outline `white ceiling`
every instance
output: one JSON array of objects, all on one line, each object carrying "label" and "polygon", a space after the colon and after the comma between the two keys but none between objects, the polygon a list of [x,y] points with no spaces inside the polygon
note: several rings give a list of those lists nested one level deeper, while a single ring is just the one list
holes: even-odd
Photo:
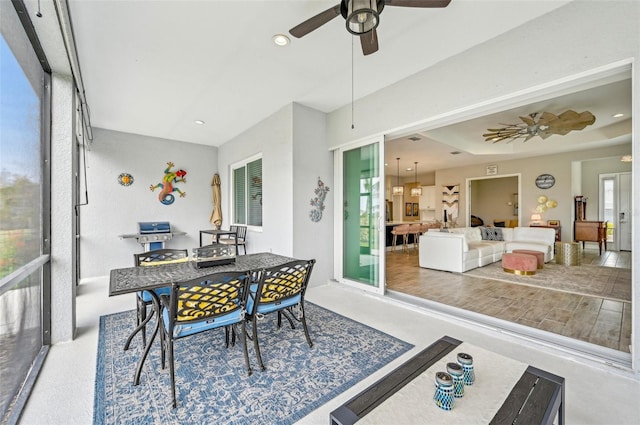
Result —
[{"label": "white ceiling", "polygon": [[[350,103],[353,98],[361,98],[499,35],[566,4],[573,0],[453,0],[446,9],[421,9],[387,6],[381,15],[378,31],[380,51],[366,57],[362,55],[359,42],[348,33],[341,15],[302,39],[292,38],[288,47],[278,47],[272,41],[272,37],[337,4],[339,0],[242,1],[200,0],[55,0],[68,3],[92,125],[100,128],[214,146],[219,146],[293,101],[328,113]],[[396,140],[386,144],[385,161],[395,164],[395,157],[403,157],[402,170],[412,166],[418,160],[420,171],[600,146],[604,143],[629,142],[631,107],[630,76],[621,84],[619,76],[602,83],[615,85],[599,89],[574,87],[571,92],[551,95],[510,110],[428,131],[418,127],[387,137]],[[596,123],[579,133],[521,142],[493,144],[484,141],[481,135],[488,128],[503,123],[518,123],[521,115],[545,111],[558,114],[568,109],[589,110],[596,115]],[[51,65],[55,72],[69,73],[53,2],[25,1]],[[627,113],[621,124],[610,121],[611,111]],[[406,140],[411,135],[421,136],[419,143]],[[34,16],[40,3],[42,18]],[[205,120],[205,125],[195,125],[195,120]],[[453,151],[461,151],[460,155],[449,155]]]},{"label": "white ceiling", "polygon": [[[568,0],[543,1],[531,0],[455,0],[445,9],[422,9],[387,6],[381,15],[378,30],[380,50],[366,58],[362,55],[358,40],[353,41],[341,16],[301,39],[292,38],[290,46],[278,47],[271,40],[274,34],[283,33],[308,18],[337,4],[338,0],[245,1],[127,0],[68,0],[92,125],[96,127],[201,144],[219,146],[291,102],[297,102],[328,113],[351,102],[352,91],[351,78],[353,60],[354,98],[360,98],[566,4]],[[46,23],[56,17],[50,2],[42,2],[43,18],[34,18],[37,0],[26,0],[36,26],[46,45]],[[51,56],[50,61],[54,67],[63,68],[63,60]],[[194,120],[204,120],[206,125],[195,125]]]}]

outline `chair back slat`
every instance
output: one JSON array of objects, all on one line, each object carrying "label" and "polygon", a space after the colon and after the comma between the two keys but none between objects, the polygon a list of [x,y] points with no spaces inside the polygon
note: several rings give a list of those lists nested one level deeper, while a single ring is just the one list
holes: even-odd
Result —
[{"label": "chair back slat", "polygon": [[187,281],[173,284],[170,303],[171,310],[170,319],[176,323],[208,321],[213,321],[216,317],[226,315],[234,311],[245,308],[247,292],[247,288],[250,272],[225,272],[215,273]]},{"label": "chair back slat", "polygon": [[261,304],[277,303],[299,295],[304,296],[315,261],[316,260],[304,260],[290,262],[286,264],[264,270],[261,274],[261,278],[256,293],[258,299],[255,308]]},{"label": "chair back slat", "polygon": [[134,254],[134,265],[137,267],[141,266],[144,263],[151,263],[175,260],[188,257],[188,249],[158,249],[136,254]]}]

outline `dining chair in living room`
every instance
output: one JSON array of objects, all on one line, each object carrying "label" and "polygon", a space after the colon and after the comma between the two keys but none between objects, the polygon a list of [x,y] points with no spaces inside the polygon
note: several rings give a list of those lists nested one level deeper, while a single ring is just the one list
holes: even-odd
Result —
[{"label": "dining chair in living room", "polygon": [[227,235],[227,237],[221,236],[219,239],[219,243],[224,244],[231,245],[235,245],[237,239],[237,244],[238,248],[242,247],[244,253],[246,256],[246,240],[247,226],[230,225],[230,231],[236,231],[236,236],[231,235]]},{"label": "dining chair in living room", "polygon": [[[176,396],[175,373],[175,356],[174,345],[176,340],[219,328],[232,328],[234,335],[239,332],[243,342],[244,357],[248,376],[252,373],[248,356],[245,324],[246,312],[246,302],[250,277],[250,271],[239,272],[221,272],[209,274],[201,277],[177,283],[173,283],[169,295],[161,296],[162,312],[162,365],[164,369],[164,353],[168,353],[173,407],[177,405]],[[197,367],[205,369],[211,367],[208,363],[197,364],[190,362],[181,367]]]},{"label": "dining chair in living room", "polygon": [[247,300],[248,321],[252,323],[252,332],[251,337],[253,341],[260,368],[265,369],[259,346],[259,339],[258,322],[263,319],[266,314],[277,313],[277,328],[281,327],[283,315],[287,320],[293,330],[295,327],[294,321],[301,323],[303,328],[306,340],[310,347],[313,346],[307,326],[304,305],[304,297],[312,270],[316,259],[294,261],[278,266],[262,270],[258,282],[251,284]]},{"label": "dining chair in living room", "polygon": [[[172,263],[188,261],[188,249],[158,249],[137,254],[134,254],[134,264],[138,267],[155,266]],[[147,306],[151,305],[152,301],[151,295],[146,291],[140,291],[136,293],[137,327],[147,318]],[[170,287],[154,289],[157,295],[169,294]],[[141,328],[143,345],[146,345],[146,327]]]}]

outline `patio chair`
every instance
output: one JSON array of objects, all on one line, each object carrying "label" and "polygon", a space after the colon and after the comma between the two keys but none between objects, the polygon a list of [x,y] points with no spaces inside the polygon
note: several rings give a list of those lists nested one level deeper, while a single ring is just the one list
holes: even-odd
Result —
[{"label": "patio chair", "polygon": [[[248,356],[245,325],[246,301],[249,282],[250,272],[220,272],[178,283],[173,284],[170,291],[170,295],[161,296],[162,312],[162,336],[161,340],[163,356],[162,367],[164,368],[164,353],[168,353],[173,407],[177,407],[175,381],[175,357],[174,346],[175,340],[188,337],[199,333],[221,328],[232,328],[235,336],[237,324],[243,343],[244,357],[248,375],[252,374]],[[206,368],[212,366],[206,364],[192,366]],[[185,363],[184,368],[191,365]]]},{"label": "patio chair", "polygon": [[304,297],[311,273],[316,259],[292,261],[286,264],[261,271],[259,281],[251,285],[247,301],[248,321],[252,322],[252,337],[260,368],[265,370],[259,346],[258,329],[258,322],[263,319],[266,314],[277,313],[277,328],[281,327],[283,316],[287,319],[292,329],[295,329],[294,320],[302,324],[306,340],[311,348],[313,345],[307,328],[304,306]]},{"label": "patio chair", "polygon": [[[188,261],[188,250],[184,249],[159,249],[136,254],[134,254],[134,263],[136,267],[153,266],[181,261]],[[137,309],[137,327],[147,318],[147,306],[152,304],[151,295],[146,291],[140,291],[136,293]],[[169,294],[170,287],[156,289],[155,291],[159,296],[162,294]],[[143,343],[146,347],[146,325],[141,330]]]},{"label": "patio chair", "polygon": [[[238,249],[242,246],[245,256],[246,254],[246,240],[247,226],[242,226],[232,225],[230,227],[230,231],[235,231],[237,236],[237,243]],[[232,234],[227,236],[221,236],[219,239],[219,243],[223,244],[232,245],[236,244],[236,238]]]}]

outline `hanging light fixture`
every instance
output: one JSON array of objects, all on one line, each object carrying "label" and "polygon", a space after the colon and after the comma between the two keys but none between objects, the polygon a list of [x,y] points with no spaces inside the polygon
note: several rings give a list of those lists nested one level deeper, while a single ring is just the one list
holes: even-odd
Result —
[{"label": "hanging light fixture", "polygon": [[411,188],[411,196],[415,197],[417,196],[421,196],[422,194],[422,188],[417,178],[417,162],[414,162],[415,166],[415,181],[416,187]]},{"label": "hanging light fixture", "polygon": [[404,191],[404,186],[400,185],[399,180],[399,160],[400,158],[398,156],[397,161],[397,185],[392,187],[392,194],[395,195],[403,195]]},{"label": "hanging light fixture", "polygon": [[379,25],[379,14],[377,8],[377,0],[351,0],[348,4],[347,8],[346,27],[349,32],[355,35],[361,35],[373,30]]}]

